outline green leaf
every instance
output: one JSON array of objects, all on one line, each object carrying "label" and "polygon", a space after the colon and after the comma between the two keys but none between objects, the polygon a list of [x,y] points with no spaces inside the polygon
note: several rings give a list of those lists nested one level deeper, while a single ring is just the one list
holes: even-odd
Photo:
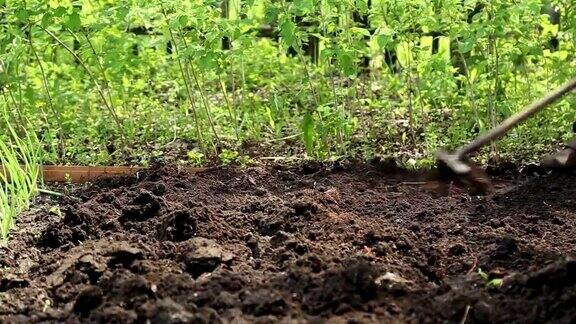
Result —
[{"label": "green leaf", "polygon": [[376,41],[380,49],[386,49],[390,43],[391,43],[392,39],[390,36],[381,34],[376,36]]},{"label": "green leaf", "polygon": [[306,148],[307,153],[308,155],[312,155],[313,154],[314,144],[314,122],[312,114],[310,112],[306,112],[304,116],[303,122],[302,126],[303,138]]},{"label": "green leaf", "polygon": [[352,27],[351,30],[354,33],[359,34],[364,36],[369,37],[371,36],[370,31],[364,28],[356,27]]},{"label": "green leaf", "polygon": [[343,50],[339,50],[338,52],[337,50],[337,59],[338,65],[342,73],[343,73],[348,76],[352,76],[356,74],[356,68],[354,62],[354,58],[351,52]]},{"label": "green leaf", "polygon": [[282,37],[284,43],[289,46],[295,47],[295,42],[296,26],[291,20],[287,19],[285,19],[280,26],[280,33]]},{"label": "green leaf", "polygon": [[188,23],[188,17],[185,15],[181,15],[178,19],[178,20],[180,27],[185,27]]},{"label": "green leaf", "polygon": [[26,9],[20,9],[16,12],[16,16],[19,21],[25,21],[29,18],[30,14],[28,10]]},{"label": "green leaf", "polygon": [[67,8],[62,6],[60,6],[52,12],[55,17],[61,17],[67,12]]},{"label": "green leaf", "polygon": [[280,15],[280,10],[278,7],[270,5],[271,6],[266,6],[265,11],[265,22],[269,24],[272,24],[278,21],[279,13]]},{"label": "green leaf", "polygon": [[293,3],[294,7],[297,11],[298,13],[303,14],[309,13],[313,11],[314,9],[314,1],[312,0],[295,0]]},{"label": "green leaf", "polygon": [[198,66],[204,71],[208,71],[213,70],[219,67],[218,64],[218,60],[219,56],[217,53],[211,52],[207,52],[205,55],[201,56],[200,61],[199,59]]},{"label": "green leaf", "polygon": [[42,17],[41,23],[44,28],[45,26],[45,28],[49,26],[53,23],[53,19],[54,20],[52,15],[50,12],[46,12]]},{"label": "green leaf", "polygon": [[68,28],[74,31],[80,29],[81,25],[81,19],[79,14],[77,11],[73,11],[68,17],[68,19],[65,24]]}]

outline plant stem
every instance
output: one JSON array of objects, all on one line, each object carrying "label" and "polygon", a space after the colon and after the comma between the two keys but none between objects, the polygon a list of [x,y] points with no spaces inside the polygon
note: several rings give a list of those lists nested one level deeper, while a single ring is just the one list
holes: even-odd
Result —
[{"label": "plant stem", "polygon": [[221,90],[224,97],[229,114],[230,118],[230,121],[234,128],[235,134],[238,141],[240,140],[240,138],[237,125],[237,118],[236,113],[230,102],[225,86],[225,84],[223,80],[220,75],[218,73],[218,77]]},{"label": "plant stem", "polygon": [[[208,102],[207,97],[201,84],[200,83],[200,79],[193,64],[191,59],[186,58],[196,86],[200,94],[201,100],[204,106],[211,129],[218,144],[218,146],[221,146],[220,140],[218,136],[217,132],[215,128],[215,124],[213,119],[211,110]],[[181,30],[178,31],[185,47],[188,49],[188,45],[183,34]]]},{"label": "plant stem", "polygon": [[48,100],[48,105],[56,117],[58,123],[59,131],[58,129],[59,145],[59,156],[60,162],[64,160],[66,150],[63,132],[64,131],[63,124],[62,115],[54,108],[52,97],[50,93],[49,86],[46,74],[41,60],[34,46],[32,35],[31,24],[29,27],[29,43],[31,51],[36,59],[40,69],[42,77],[43,84],[46,94]]},{"label": "plant stem", "polygon": [[[176,40],[174,36],[173,32],[169,24],[169,19],[163,5],[161,5],[162,12],[165,18],[171,41],[174,45],[174,49],[177,57],[178,66],[181,73],[191,107],[197,135],[200,148],[206,156],[208,154],[204,145],[204,140],[202,134],[200,120],[196,110],[195,100],[189,85],[185,70],[180,59],[180,55]],[[188,115],[188,110],[186,110],[186,115]]]},{"label": "plant stem", "polygon": [[40,28],[44,30],[47,34],[55,40],[74,57],[74,58],[83,68],[87,73],[91,80],[94,84],[104,104],[108,110],[117,125],[119,133],[120,133],[122,142],[125,150],[127,148],[125,140],[125,136],[123,126],[113,107],[109,104],[103,91],[93,74],[84,61],[68,46],[57,36],[45,28],[43,26],[39,25]]}]

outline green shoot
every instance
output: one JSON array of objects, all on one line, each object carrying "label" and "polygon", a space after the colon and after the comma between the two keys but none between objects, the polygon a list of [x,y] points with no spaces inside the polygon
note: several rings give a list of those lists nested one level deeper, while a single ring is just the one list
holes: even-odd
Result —
[{"label": "green shoot", "polygon": [[24,135],[18,135],[14,128],[10,124],[5,111],[4,114],[4,120],[9,133],[0,140],[0,234],[4,240],[6,240],[13,225],[15,218],[23,211],[29,207],[31,198],[35,196],[38,191],[38,185],[41,181],[40,168],[40,146],[39,141],[35,134],[24,131]]}]

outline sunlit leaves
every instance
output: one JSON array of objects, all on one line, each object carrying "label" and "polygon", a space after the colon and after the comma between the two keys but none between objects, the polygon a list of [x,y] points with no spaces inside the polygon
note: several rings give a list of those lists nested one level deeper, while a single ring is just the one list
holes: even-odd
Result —
[{"label": "sunlit leaves", "polygon": [[73,10],[68,16],[65,23],[66,27],[74,31],[78,30],[81,26],[81,20],[79,12],[77,10]]}]

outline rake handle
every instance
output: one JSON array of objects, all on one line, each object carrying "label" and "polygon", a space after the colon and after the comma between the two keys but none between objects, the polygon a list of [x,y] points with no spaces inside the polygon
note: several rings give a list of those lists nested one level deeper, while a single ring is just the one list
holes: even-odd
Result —
[{"label": "rake handle", "polygon": [[576,78],[567,82],[539,100],[534,102],[527,106],[520,112],[508,118],[496,127],[469,143],[463,146],[456,151],[457,158],[462,158],[467,155],[476,151],[482,147],[501,137],[511,129],[530,117],[561,98],[567,93],[575,89],[576,89]]}]

